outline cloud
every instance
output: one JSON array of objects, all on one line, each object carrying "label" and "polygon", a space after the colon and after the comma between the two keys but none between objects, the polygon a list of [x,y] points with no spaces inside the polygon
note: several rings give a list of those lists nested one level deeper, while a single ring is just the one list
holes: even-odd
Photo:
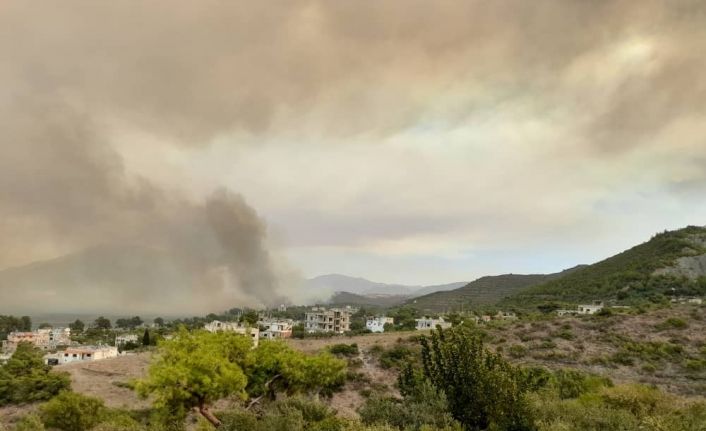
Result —
[{"label": "cloud", "polygon": [[[61,256],[103,243],[139,244],[164,250],[191,269],[189,287],[210,286],[256,304],[277,297],[290,284],[261,214],[285,231],[286,243],[292,247],[350,248],[374,253],[410,247],[419,253],[427,243],[454,256],[463,244],[475,249],[516,242],[528,243],[581,230],[588,238],[609,228],[598,202],[619,200],[648,188],[690,197],[703,181],[705,96],[706,8],[702,2],[553,2],[411,1],[363,2],[325,1],[259,2],[70,2],[41,4],[13,1],[0,5],[0,130],[0,236],[0,268]],[[645,229],[651,228],[673,218],[658,216]]]}]

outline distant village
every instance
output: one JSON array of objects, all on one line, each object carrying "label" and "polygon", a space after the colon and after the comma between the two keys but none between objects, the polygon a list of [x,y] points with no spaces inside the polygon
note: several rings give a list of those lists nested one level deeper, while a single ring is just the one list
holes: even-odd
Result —
[{"label": "distant village", "polygon": [[[193,329],[201,329],[211,332],[234,332],[250,337],[255,348],[261,340],[280,340],[294,337],[321,336],[332,336],[355,333],[380,333],[397,330],[395,318],[382,313],[372,313],[355,306],[327,307],[323,306],[296,307],[303,318],[298,319],[283,317],[288,314],[286,304],[273,309],[263,311],[239,310],[224,316],[210,315],[200,319],[177,320],[168,324],[158,317],[153,324],[146,324],[138,318],[116,320],[120,325],[114,328],[98,319],[87,330],[94,330],[97,325],[104,325],[100,332],[104,336],[99,343],[87,343],[79,335],[85,331],[81,326],[73,335],[71,327],[43,327],[30,331],[13,331],[8,333],[0,348],[0,363],[6,361],[22,342],[28,343],[46,352],[44,359],[47,364],[54,365],[102,360],[119,356],[133,354],[135,350],[150,344],[150,330],[153,331],[152,345],[158,336],[163,339],[171,339],[173,330],[183,324]],[[480,326],[495,321],[518,320],[516,312],[500,310],[492,314],[473,313],[453,314],[455,322],[450,319],[451,314],[428,316],[413,316],[413,327],[410,320],[404,330],[430,331],[438,327],[445,329],[456,323],[471,322]],[[555,314],[560,317],[598,314],[607,309],[627,309],[627,306],[612,305],[608,307],[601,301],[594,301],[589,304],[581,304],[572,309],[556,309]],[[702,299],[695,297],[675,297],[670,302],[677,304],[702,304]],[[358,327],[353,329],[355,319]]]}]

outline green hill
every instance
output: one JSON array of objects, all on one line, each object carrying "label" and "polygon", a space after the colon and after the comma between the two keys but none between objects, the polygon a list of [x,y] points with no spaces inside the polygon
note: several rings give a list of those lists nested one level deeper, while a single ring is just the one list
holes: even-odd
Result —
[{"label": "green hill", "polygon": [[555,301],[570,303],[592,300],[617,300],[627,304],[634,304],[646,301],[659,301],[670,295],[706,295],[706,228],[693,226],[682,229],[657,234],[648,241],[607,259],[572,272],[566,276],[527,288],[503,301],[501,305],[526,306]]},{"label": "green hill", "polygon": [[408,300],[407,304],[423,311],[441,312],[446,311],[458,311],[464,308],[495,304],[504,298],[512,295],[526,288],[547,282],[564,276],[581,267],[576,267],[559,273],[551,274],[506,274],[495,276],[486,276],[469,283],[462,287],[451,291],[437,292]]}]

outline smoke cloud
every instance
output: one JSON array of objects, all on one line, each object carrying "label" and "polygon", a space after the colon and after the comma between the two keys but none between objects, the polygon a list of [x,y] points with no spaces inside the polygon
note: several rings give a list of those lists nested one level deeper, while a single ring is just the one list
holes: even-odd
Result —
[{"label": "smoke cloud", "polygon": [[[668,183],[691,194],[704,181],[703,115],[706,114],[706,5],[699,1],[291,1],[287,2],[94,2],[82,1],[38,3],[6,0],[0,6],[0,270],[52,259],[55,264],[79,269],[57,282],[60,267],[42,276],[24,276],[27,267],[4,272],[0,278],[0,312],[46,302],[48,308],[109,309],[149,302],[160,311],[212,311],[231,306],[279,303],[298,282],[268,238],[268,226],[239,193],[239,184],[191,188],[189,172],[170,172],[168,154],[194,155],[220,144],[239,149],[281,145],[315,145],[315,150],[362,143],[375,160],[385,141],[477,125],[481,128],[502,115],[561,131],[553,142],[527,139],[522,145],[499,139],[488,145],[500,154],[534,151],[549,160],[550,169],[526,163],[541,173],[532,192],[504,177],[497,190],[517,189],[515,197],[467,184],[465,178],[457,178],[441,163],[429,168],[452,179],[451,190],[466,190],[471,199],[422,184],[412,188],[406,176],[383,198],[360,193],[345,203],[356,208],[386,208],[391,195],[400,200],[387,214],[357,215],[348,207],[334,214],[299,209],[293,213],[303,226],[293,233],[300,243],[330,246],[337,238],[350,243],[388,235],[404,243],[407,236],[426,230],[429,235],[465,230],[464,223],[483,225],[488,220],[508,220],[521,212],[523,199],[533,196],[525,211],[534,215],[534,197],[563,182],[543,175],[578,154],[608,164],[626,154],[661,154],[676,146],[686,159],[700,161]],[[373,187],[383,190],[396,185],[388,164],[372,174],[385,179]],[[445,206],[473,202],[480,212],[447,213]],[[148,160],[157,169],[134,170],[130,160]],[[424,168],[432,165],[424,156],[409,165]],[[302,178],[277,179],[284,188]],[[410,156],[403,151],[392,153],[391,160]],[[133,143],[135,136],[148,136],[144,143]],[[266,200],[260,195],[248,195],[248,201]],[[326,226],[323,235],[311,226]]]}]

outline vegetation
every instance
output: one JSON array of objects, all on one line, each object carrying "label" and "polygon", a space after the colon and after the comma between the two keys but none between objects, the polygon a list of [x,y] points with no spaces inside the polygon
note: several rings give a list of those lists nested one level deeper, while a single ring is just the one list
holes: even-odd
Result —
[{"label": "vegetation", "polygon": [[70,382],[67,374],[50,372],[50,367],[44,364],[43,355],[41,351],[30,344],[22,342],[5,365],[0,367],[0,406],[10,404],[21,404],[47,400],[53,397],[61,391],[69,388]]},{"label": "vegetation", "polygon": [[0,340],[5,340],[10,332],[17,331],[31,331],[32,325],[31,318],[28,316],[17,317],[9,315],[0,315]]},{"label": "vegetation", "polygon": [[541,305],[554,301],[569,302],[586,301],[598,298],[605,300],[614,299],[630,304],[664,301],[666,296],[677,295],[706,295],[706,277],[695,280],[669,275],[655,275],[656,270],[674,265],[675,261],[680,257],[700,255],[706,253],[701,241],[706,238],[706,228],[691,226],[684,229],[660,233],[648,241],[598,263],[581,268],[555,280],[529,288],[500,303],[504,306],[530,304]]},{"label": "vegetation", "polygon": [[209,333],[201,331],[190,332],[183,328],[174,339],[161,344],[157,361],[150,367],[147,379],[137,383],[137,391],[143,396],[153,395],[155,409],[178,430],[189,410],[196,408],[202,416],[217,427],[222,423],[210,410],[212,403],[218,399],[233,395],[246,399],[251,398],[252,405],[277,389],[290,393],[331,390],[344,382],[345,376],[345,363],[326,354],[308,356],[295,351],[280,342],[264,342],[257,348],[253,350],[250,339],[234,333]]}]

